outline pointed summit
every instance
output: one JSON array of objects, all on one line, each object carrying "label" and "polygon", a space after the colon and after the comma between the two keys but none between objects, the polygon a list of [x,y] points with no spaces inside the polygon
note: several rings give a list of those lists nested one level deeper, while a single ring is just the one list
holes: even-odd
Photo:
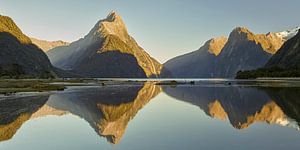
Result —
[{"label": "pointed summit", "polygon": [[244,27],[238,27],[234,29],[230,34],[229,39],[232,40],[230,39],[240,40],[238,41],[243,40],[250,40],[254,41],[255,39],[255,34],[252,33],[248,28]]},{"label": "pointed summit", "polygon": [[105,20],[111,22],[119,20],[122,20],[121,16],[116,12],[115,11],[111,11]]},{"label": "pointed summit", "polygon": [[246,27],[237,27],[232,31],[239,32],[250,33],[250,30]]},{"label": "pointed summit", "polygon": [[128,42],[129,37],[130,38],[126,28],[126,26],[122,19],[120,15],[119,15],[114,11],[113,11],[109,13],[109,14],[105,19],[98,21],[94,27],[90,32],[88,35],[91,38],[96,38],[94,37],[101,38],[101,39],[106,37],[109,35],[117,36],[119,38],[124,42]]}]

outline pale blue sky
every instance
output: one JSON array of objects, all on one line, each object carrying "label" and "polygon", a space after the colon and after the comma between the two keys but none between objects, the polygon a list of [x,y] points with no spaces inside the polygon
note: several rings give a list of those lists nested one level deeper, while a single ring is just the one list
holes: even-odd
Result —
[{"label": "pale blue sky", "polygon": [[232,29],[238,26],[246,26],[255,33],[266,33],[270,31],[279,31],[295,27],[300,25],[300,13],[299,8],[300,4],[300,0],[0,0],[0,14],[12,17],[25,34],[34,37],[47,40],[57,40],[74,41],[87,34],[97,21],[106,17],[109,12],[113,10],[117,11],[123,18],[130,33],[144,49],[161,62],[164,62],[172,57],[198,49],[205,41],[213,37],[225,35],[226,36],[230,33]]}]

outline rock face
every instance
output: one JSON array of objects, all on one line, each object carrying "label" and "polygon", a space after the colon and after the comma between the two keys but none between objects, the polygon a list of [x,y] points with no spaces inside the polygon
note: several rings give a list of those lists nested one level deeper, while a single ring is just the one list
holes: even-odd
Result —
[{"label": "rock face", "polygon": [[48,55],[53,65],[61,69],[69,70],[81,74],[86,77],[134,77],[138,78],[143,77],[151,77],[159,75],[162,67],[160,63],[151,57],[144,51],[128,33],[124,23],[120,16],[115,12],[111,12],[105,20],[100,20],[95,26],[84,38],[72,43],[68,46],[58,47],[47,52]]},{"label": "rock face", "polygon": [[281,32],[264,34],[255,34],[250,31],[244,27],[238,27],[232,31],[228,39],[224,37],[213,39],[205,43],[205,45],[198,50],[194,52],[177,57],[168,61],[164,65],[164,69],[170,71],[173,77],[194,78],[209,78],[213,77],[218,78],[233,78],[239,70],[247,70],[256,69],[264,66],[273,54],[275,54],[282,45],[289,39],[295,35],[295,29]]},{"label": "rock face", "polygon": [[[219,56],[216,63],[217,72],[215,73],[216,77],[226,77],[230,78],[234,77],[236,73],[240,70],[250,70],[258,68],[264,66],[268,60],[272,55],[268,52],[269,50],[264,49],[260,41],[256,36],[256,35],[251,32],[247,29],[246,28],[238,27],[232,31],[229,37],[229,39],[227,43],[222,50],[222,51]],[[264,46],[267,47],[273,47],[271,46]]]},{"label": "rock face", "polygon": [[216,72],[216,60],[222,49],[225,45],[227,41],[227,37],[222,37],[218,38],[212,39],[206,42],[199,50],[180,56],[174,58],[168,61],[164,64],[164,66],[163,70],[167,70],[171,73],[173,77],[190,78],[198,78],[196,77],[205,78],[214,77],[214,73]]},{"label": "rock face", "polygon": [[300,68],[300,31],[296,36],[287,41],[277,53],[270,59],[266,65],[267,68],[274,67],[279,67],[284,69],[295,68]]},{"label": "rock face", "polygon": [[0,16],[0,76],[6,76],[12,78],[32,77],[33,78],[45,78],[54,77],[55,73],[53,71],[52,66],[48,58],[45,53],[31,42],[30,38],[23,34],[11,18],[4,16]]},{"label": "rock face", "polygon": [[56,41],[51,41],[41,40],[34,38],[30,38],[33,44],[37,45],[37,46],[45,52],[46,52],[54,48],[62,46],[66,46],[70,44],[68,42],[60,41],[62,40]]}]

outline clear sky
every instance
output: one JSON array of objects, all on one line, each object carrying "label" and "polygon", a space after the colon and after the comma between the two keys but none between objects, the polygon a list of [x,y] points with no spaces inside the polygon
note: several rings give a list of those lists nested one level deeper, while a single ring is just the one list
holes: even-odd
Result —
[{"label": "clear sky", "polygon": [[57,40],[74,41],[86,35],[98,20],[105,18],[110,11],[115,10],[121,15],[127,26],[129,32],[145,50],[162,63],[171,58],[198,49],[206,41],[210,38],[223,35],[226,36],[230,33],[232,29],[238,26],[245,26],[255,33],[266,33],[272,31],[279,31],[295,27],[300,25],[300,0],[0,0],[0,14],[12,17],[25,34],[34,37],[47,40]]}]

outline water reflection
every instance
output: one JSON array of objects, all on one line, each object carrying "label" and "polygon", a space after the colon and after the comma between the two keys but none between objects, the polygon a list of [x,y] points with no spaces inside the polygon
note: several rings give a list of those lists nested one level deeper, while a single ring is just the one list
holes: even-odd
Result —
[{"label": "water reflection", "polygon": [[276,124],[295,128],[299,131],[299,122],[300,105],[299,97],[300,99],[299,89],[295,88],[273,88],[251,87],[221,86],[217,87],[205,86],[178,86],[176,87],[164,87],[164,92],[170,96],[182,101],[198,106],[209,116],[222,120],[229,120],[233,127],[237,129],[243,129],[247,128],[252,124],[256,122],[265,122],[269,124]]},{"label": "water reflection", "polygon": [[33,97],[15,98],[4,100],[0,100],[0,142],[8,140],[12,138],[13,136],[22,125],[25,122],[30,119],[33,113],[35,112],[47,102],[49,96],[36,96],[38,97]]},{"label": "water reflection", "polygon": [[80,117],[87,121],[94,130],[101,136],[106,137],[108,141],[114,144],[119,143],[126,129],[128,123],[137,113],[145,105],[154,97],[161,92],[161,88],[153,83],[147,83],[139,85],[130,85],[97,87],[77,88],[61,93],[52,95],[49,97],[31,97],[1,101],[1,110],[0,131],[1,141],[6,140],[11,138],[25,121],[35,118],[44,117],[50,115],[60,116],[71,113],[72,114]]},{"label": "water reflection", "polygon": [[[57,110],[63,111],[67,113],[71,113],[80,117],[86,120],[94,129],[100,136],[106,137],[108,141],[114,144],[119,143],[124,133],[128,123],[144,105],[145,105],[155,96],[161,91],[159,87],[151,83],[147,83],[144,85],[120,86],[110,86],[99,88],[93,88],[81,89],[51,96],[46,104],[46,108],[50,107],[51,108]],[[42,109],[38,113],[43,114],[47,114]],[[60,114],[58,111],[54,114]]]},{"label": "water reflection", "polygon": [[207,115],[220,120],[228,120],[233,127],[237,129],[245,129],[256,122],[261,122],[294,128],[299,130],[300,114],[300,89],[296,88],[273,88],[251,87],[225,86],[201,86],[197,85],[191,86],[159,86],[152,82],[148,82],[144,84],[114,85],[98,87],[73,87],[63,92],[53,94],[18,98],[11,98],[0,101],[0,142],[11,139],[26,121],[51,115],[60,116],[71,114],[79,117],[85,120],[94,130],[99,136],[104,137],[112,144],[119,144],[124,134],[129,122],[135,117],[137,113],[157,95],[163,91],[168,95],[178,100],[192,104],[197,106],[204,111]]}]

